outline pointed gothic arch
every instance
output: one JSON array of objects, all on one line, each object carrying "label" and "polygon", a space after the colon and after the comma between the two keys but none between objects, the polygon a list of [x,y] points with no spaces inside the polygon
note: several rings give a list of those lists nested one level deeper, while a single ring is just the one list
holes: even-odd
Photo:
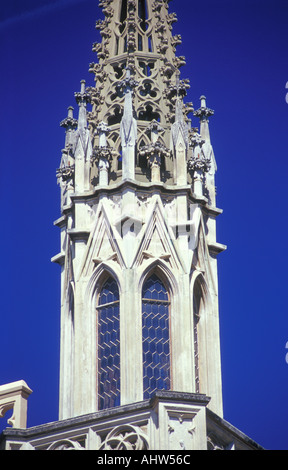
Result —
[{"label": "pointed gothic arch", "polygon": [[120,404],[120,303],[118,286],[116,281],[110,274],[105,280],[99,289],[96,308],[97,316],[97,369],[98,409],[101,410],[121,405]]},{"label": "pointed gothic arch", "polygon": [[[88,282],[83,301],[85,307],[89,313],[86,320],[86,324],[90,334],[88,338],[90,355],[89,360],[89,369],[91,372],[89,378],[91,382],[91,389],[95,390],[94,403],[95,410],[105,409],[112,406],[116,406],[120,404],[120,330],[116,331],[115,324],[120,322],[120,310],[122,287],[119,279],[121,279],[121,272],[113,261],[107,261],[98,265],[91,276]],[[105,303],[103,301],[103,289],[107,288],[107,282],[114,281],[114,288],[117,292],[117,299],[113,298]],[[117,363],[112,361],[112,372],[108,378],[109,371],[106,367],[109,360],[109,368],[111,368],[111,362],[112,352],[117,354]],[[109,387],[105,387],[104,381],[109,380]],[[117,351],[113,350],[116,343]],[[104,325],[109,323],[109,328]],[[111,381],[113,381],[112,387],[110,385]]]},{"label": "pointed gothic arch", "polygon": [[145,268],[141,273],[139,277],[138,284],[138,291],[142,293],[143,286],[146,279],[150,276],[155,273],[161,280],[165,284],[166,288],[169,293],[169,296],[172,303],[174,302],[178,295],[178,284],[175,276],[173,272],[169,267],[167,263],[161,259],[153,258],[149,260],[146,260],[146,264]]},{"label": "pointed gothic arch", "polygon": [[156,390],[170,390],[171,386],[171,367],[170,324],[170,304],[169,293],[162,279],[154,272],[147,277],[143,285],[142,294],[142,337],[143,359],[143,399],[150,398]]},{"label": "pointed gothic arch", "polygon": [[123,32],[125,28],[125,24],[127,17],[127,12],[128,4],[127,0],[122,0],[122,2],[120,12],[120,24],[119,29],[121,34]]},{"label": "pointed gothic arch", "polygon": [[172,359],[173,353],[173,326],[172,313],[177,302],[177,295],[178,289],[176,280],[166,263],[161,260],[153,259],[148,265],[141,275],[138,286],[141,297],[142,339],[142,357],[143,379],[143,399],[151,397],[156,390],[173,390],[173,363]]},{"label": "pointed gothic arch", "polygon": [[208,287],[205,279],[202,273],[198,271],[194,271],[191,279],[192,305],[193,339],[194,337],[194,363],[195,385],[195,391],[198,393],[207,393],[208,382],[207,371],[207,353],[206,346],[208,341],[206,323],[207,325],[207,316],[211,310],[211,301]]},{"label": "pointed gothic arch", "polygon": [[140,25],[141,29],[145,32],[147,30],[148,24],[147,26],[148,15],[147,4],[146,0],[138,0],[138,15],[140,19]]}]

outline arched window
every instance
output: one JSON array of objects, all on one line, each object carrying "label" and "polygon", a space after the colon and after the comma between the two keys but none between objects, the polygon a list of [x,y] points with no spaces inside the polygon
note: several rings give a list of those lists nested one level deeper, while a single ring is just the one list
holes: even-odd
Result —
[{"label": "arched window", "polygon": [[120,17],[120,27],[119,27],[121,34],[125,28],[125,22],[127,18],[127,0],[122,0],[122,3]]},{"label": "arched window", "polygon": [[155,391],[161,389],[170,390],[170,340],[169,315],[170,305],[168,293],[163,283],[154,273],[152,276],[148,278],[144,284],[142,294],[142,330],[143,352],[143,381],[144,399],[149,398]]},{"label": "arched window", "polygon": [[193,292],[193,316],[194,338],[194,352],[195,374],[195,389],[196,393],[207,393],[207,378],[204,370],[203,369],[203,364],[206,364],[206,350],[205,346],[206,342],[205,337],[205,308],[204,295],[202,283],[199,276],[195,281]]},{"label": "arched window", "polygon": [[147,13],[147,11],[146,0],[138,0],[138,15],[140,19],[140,26],[143,31],[145,31],[146,30],[148,25],[147,24],[146,22],[148,18]]},{"label": "arched window", "polygon": [[145,106],[145,111],[143,110],[139,112],[138,120],[148,121],[152,121],[154,119],[159,122],[160,122],[160,114],[156,112],[154,112],[152,106],[148,104],[148,105]]},{"label": "arched window", "polygon": [[99,294],[97,310],[98,312],[98,408],[100,410],[120,405],[120,327],[119,304],[119,292],[117,284],[113,278],[109,277],[104,284]]},{"label": "arched window", "polygon": [[200,393],[200,388],[199,367],[199,344],[198,325],[200,318],[200,308],[202,300],[202,295],[201,288],[198,282],[196,281],[193,294],[193,314],[194,336],[194,347],[195,369],[195,381],[196,393]]}]

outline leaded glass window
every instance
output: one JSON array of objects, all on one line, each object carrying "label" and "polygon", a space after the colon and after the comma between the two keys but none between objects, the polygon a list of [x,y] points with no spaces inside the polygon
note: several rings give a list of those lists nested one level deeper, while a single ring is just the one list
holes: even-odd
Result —
[{"label": "leaded glass window", "polygon": [[200,369],[201,351],[200,347],[201,345],[201,341],[199,341],[200,333],[200,328],[199,330],[201,317],[203,313],[204,303],[203,294],[201,286],[199,279],[196,279],[193,292],[193,310],[194,332],[194,350],[195,372],[195,391],[200,394],[201,390]]},{"label": "leaded glass window", "polygon": [[168,293],[162,281],[154,274],[148,278],[143,287],[142,298],[142,330],[143,352],[143,379],[144,399],[149,398],[157,390],[170,390],[170,346],[169,315],[170,305]]},{"label": "leaded glass window", "polygon": [[196,393],[200,393],[199,364],[199,355],[198,332],[198,325],[200,317],[200,310],[201,292],[199,288],[198,284],[196,284],[194,289],[193,296],[193,310],[194,342],[194,346],[195,368],[195,389]]},{"label": "leaded glass window", "polygon": [[104,284],[99,294],[97,310],[98,312],[98,406],[100,410],[120,405],[120,327],[119,304],[119,291],[116,281],[110,277]]}]

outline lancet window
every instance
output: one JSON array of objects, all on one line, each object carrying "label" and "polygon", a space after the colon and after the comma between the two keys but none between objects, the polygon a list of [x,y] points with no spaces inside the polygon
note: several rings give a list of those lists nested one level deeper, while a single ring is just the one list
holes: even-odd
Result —
[{"label": "lancet window", "polygon": [[149,398],[157,390],[169,390],[171,381],[170,374],[170,336],[169,319],[170,303],[168,293],[162,281],[154,274],[147,279],[143,287],[142,296],[142,330],[143,352],[143,381],[144,399]]},{"label": "lancet window", "polygon": [[120,32],[122,33],[125,28],[125,22],[127,18],[127,0],[122,0],[122,4],[120,16]]},{"label": "lancet window", "polygon": [[200,335],[200,320],[204,313],[204,303],[203,294],[200,281],[197,279],[194,286],[193,293],[193,315],[194,349],[194,353],[195,375],[195,392],[200,393],[201,391],[200,368],[199,368],[201,352],[200,347],[201,342]]},{"label": "lancet window", "polygon": [[147,9],[146,0],[138,0],[138,15],[141,21],[140,22],[140,26],[143,31],[146,31],[147,27],[148,26],[146,20],[147,22],[148,17],[147,16]]},{"label": "lancet window", "polygon": [[120,332],[119,291],[116,281],[110,276],[103,285],[98,298],[98,304],[97,308],[98,316],[98,406],[99,410],[108,408],[120,405]]}]

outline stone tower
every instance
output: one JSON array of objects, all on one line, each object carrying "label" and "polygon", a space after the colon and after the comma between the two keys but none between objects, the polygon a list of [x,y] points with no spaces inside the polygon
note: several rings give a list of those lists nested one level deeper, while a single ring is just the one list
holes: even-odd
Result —
[{"label": "stone tower", "polygon": [[216,163],[209,133],[209,119],[213,112],[206,105],[206,98],[201,96],[199,109],[194,111],[192,103],[184,103],[189,81],[180,77],[180,69],[185,63],[185,58],[176,56],[176,47],[182,38],[171,31],[177,15],[168,11],[169,0],[100,0],[105,18],[96,22],[102,40],[92,46],[99,59],[89,67],[95,78],[95,86],[87,88],[84,80],[75,96],[78,107],[76,120],[71,106],[61,125],[65,130],[65,143],[57,176],[61,191],[61,216],[55,223],[61,230],[61,249],[52,261],[61,265],[61,340],[59,421],[29,430],[12,430],[6,433],[5,448],[42,449],[135,449],[142,450],[259,449],[258,445],[223,419],[218,304],[217,255],[226,248],[216,240],[216,218],[222,211],[216,207],[215,190]]},{"label": "stone tower", "polygon": [[86,88],[82,80],[80,92],[74,95],[78,104],[78,120],[74,119],[71,107],[67,117],[61,124],[66,130],[66,140],[58,175],[62,196],[61,204],[62,216],[57,223],[61,230],[61,252],[54,260],[62,266],[62,308],[60,418],[67,418],[115,406],[133,403],[151,397],[156,390],[166,390],[206,394],[211,398],[209,407],[222,416],[221,373],[218,316],[217,254],[225,248],[216,241],[215,218],[221,211],[215,207],[215,159],[210,141],[208,119],[214,112],[207,108],[205,97],[201,97],[200,109],[194,111],[195,127],[200,122],[199,129],[192,126],[188,114],[193,112],[192,103],[183,103],[190,81],[180,78],[180,67],[185,64],[185,58],[176,56],[176,48],[182,37],[172,35],[172,25],[176,20],[175,14],[168,11],[168,0],[104,0],[100,2],[105,18],[96,22],[103,41],[92,45],[99,61],[90,65],[90,70],[95,76],[95,87]]}]

